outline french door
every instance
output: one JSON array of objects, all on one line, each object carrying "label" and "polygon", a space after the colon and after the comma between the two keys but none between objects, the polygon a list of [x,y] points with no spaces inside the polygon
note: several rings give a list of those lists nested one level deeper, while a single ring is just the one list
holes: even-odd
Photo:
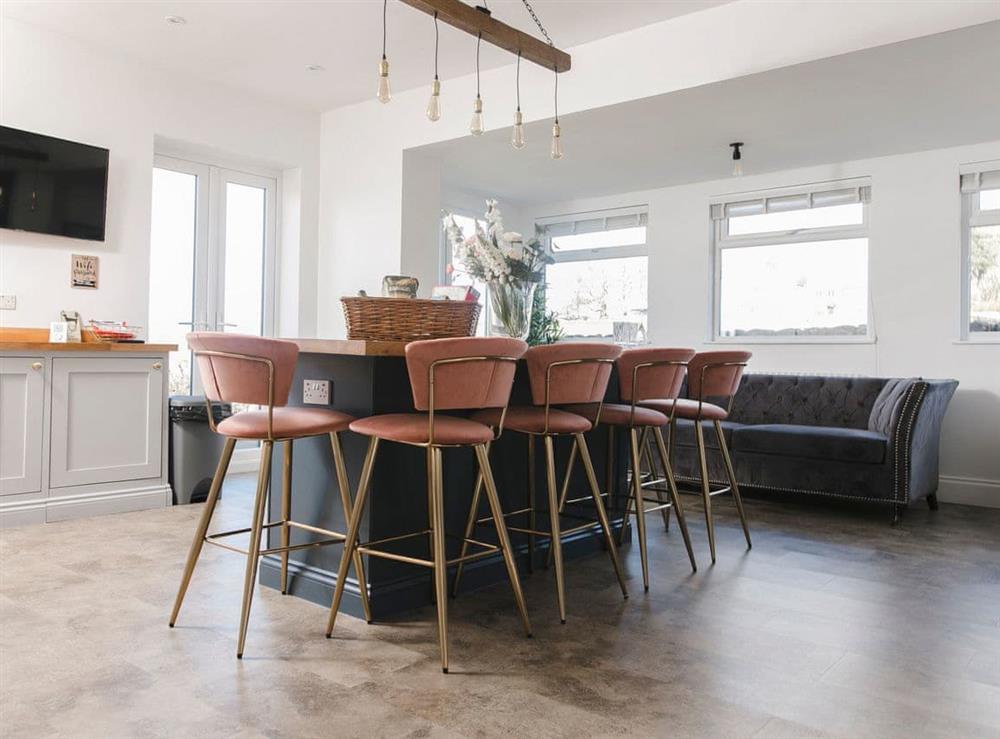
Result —
[{"label": "french door", "polygon": [[202,388],[184,337],[190,331],[220,331],[267,336],[273,333],[277,182],[274,178],[166,156],[155,156],[153,174],[150,252],[150,298],[148,336],[180,345],[170,358],[170,394],[201,394]]}]

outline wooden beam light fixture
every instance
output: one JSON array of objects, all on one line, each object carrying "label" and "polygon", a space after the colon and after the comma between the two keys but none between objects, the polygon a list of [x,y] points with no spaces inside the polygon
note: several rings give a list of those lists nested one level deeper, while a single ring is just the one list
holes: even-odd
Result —
[{"label": "wooden beam light fixture", "polygon": [[405,4],[438,18],[439,20],[507,51],[557,73],[569,71],[571,67],[571,56],[552,45],[493,18],[487,9],[468,5],[460,0],[401,0]]}]

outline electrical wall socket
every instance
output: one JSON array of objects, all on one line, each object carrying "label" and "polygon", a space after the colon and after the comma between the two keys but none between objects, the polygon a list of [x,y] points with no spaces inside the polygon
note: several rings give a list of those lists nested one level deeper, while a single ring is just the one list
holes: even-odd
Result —
[{"label": "electrical wall socket", "polygon": [[16,295],[0,295],[0,310],[16,310]]},{"label": "electrical wall socket", "polygon": [[303,403],[307,404],[326,405],[330,405],[331,389],[331,382],[328,380],[307,380],[303,380]]}]

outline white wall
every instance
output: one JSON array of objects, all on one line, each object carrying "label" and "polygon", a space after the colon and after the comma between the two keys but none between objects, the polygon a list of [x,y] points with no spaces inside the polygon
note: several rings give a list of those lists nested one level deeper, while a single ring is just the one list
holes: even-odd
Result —
[{"label": "white wall", "polygon": [[916,376],[959,379],[960,386],[946,417],[941,446],[942,500],[1000,506],[1000,345],[961,343],[960,339],[961,247],[961,200],[958,189],[959,165],[1000,159],[1000,142],[865,160],[581,200],[524,205],[534,218],[627,205],[649,204],[648,244],[650,252],[649,333],[652,343],[708,348],[711,336],[709,318],[712,302],[712,255],[708,206],[712,197],[868,175],[873,180],[870,213],[870,285],[876,342],[865,344],[747,344],[754,353],[752,368],[756,371],[857,374],[883,376]]},{"label": "white wall", "polygon": [[[685,88],[996,19],[1000,14],[997,4],[931,1],[907,4],[905,15],[894,2],[854,3],[846,13],[840,2],[765,3],[741,0],[572,48],[573,70],[560,81],[560,111],[565,114]],[[339,298],[363,288],[376,295],[383,275],[398,273],[411,258],[403,255],[402,244],[427,233],[427,215],[418,213],[416,223],[404,222],[404,193],[421,192],[420,173],[408,171],[404,183],[403,150],[466,135],[475,89],[475,78],[471,75],[442,81],[443,119],[433,124],[423,116],[429,88],[398,93],[387,106],[372,100],[322,114],[318,332],[321,336],[343,336],[344,328]],[[487,127],[509,126],[514,108],[513,66],[483,73],[482,84]],[[522,108],[527,122],[551,116],[551,73],[530,63],[521,69]],[[440,187],[432,168],[427,168],[426,188]],[[406,207],[407,218],[418,210]]]},{"label": "white wall", "polygon": [[[110,165],[106,241],[101,243],[0,229],[0,293],[17,295],[17,311],[0,313],[2,326],[40,327],[58,319],[59,309],[76,309],[86,318],[122,319],[145,326],[148,308],[149,235],[154,137],[183,143],[194,151],[265,166],[282,173],[283,218],[279,229],[279,333],[312,335],[315,324],[319,138],[319,116],[194,79],[185,79],[138,63],[115,58],[75,40],[4,18],[0,38],[0,122],[5,125],[110,148]],[[100,288],[94,292],[69,288],[70,253],[94,254],[100,257]]]}]

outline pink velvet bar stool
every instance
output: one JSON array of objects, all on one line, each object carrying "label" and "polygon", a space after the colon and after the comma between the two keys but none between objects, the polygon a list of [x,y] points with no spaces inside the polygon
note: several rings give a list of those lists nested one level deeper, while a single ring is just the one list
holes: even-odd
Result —
[{"label": "pink velvet bar stool", "polygon": [[[354,418],[338,411],[317,408],[285,407],[295,370],[298,348],[294,342],[244,335],[200,332],[188,334],[186,339],[196,358],[209,409],[208,417],[214,431],[227,437],[189,553],[168,625],[174,627],[204,542],[246,555],[246,564],[237,656],[242,659],[259,558],[269,554],[281,554],[281,593],[287,593],[289,551],[343,542],[344,534],[291,520],[293,441],[308,437],[328,435],[334,460],[345,521],[352,512],[349,487],[339,433],[345,430]],[[208,531],[235,445],[240,439],[260,441],[260,461],[252,521],[249,528],[210,534]],[[280,520],[265,524],[265,510],[269,490],[272,450],[275,442],[284,442],[284,462]],[[262,410],[245,410],[214,424],[211,402],[235,403],[262,406]],[[353,558],[365,615],[370,620],[367,586],[360,556]],[[327,537],[305,544],[289,545],[291,527]],[[280,546],[261,550],[262,532],[280,526]],[[243,550],[221,542],[224,537],[250,533],[249,550]]]},{"label": "pink velvet bar stool", "polygon": [[[594,423],[579,412],[572,412],[555,406],[587,407],[595,418],[599,417],[613,363],[622,351],[620,347],[605,343],[562,343],[552,345],[531,347],[525,355],[534,405],[510,407],[503,422],[508,430],[526,434],[528,441],[528,507],[503,514],[507,516],[528,515],[528,527],[508,527],[513,531],[529,535],[529,555],[533,555],[533,540],[535,536],[549,538],[551,554],[555,563],[558,604],[561,623],[566,623],[565,589],[561,539],[562,535],[593,528],[597,524],[603,532],[608,551],[624,597],[628,597],[627,588],[584,434],[592,429]],[[573,436],[573,457],[581,459],[598,519],[566,530],[561,529],[554,452],[554,437]],[[542,531],[535,528],[534,473],[534,442],[536,435],[544,440],[550,528]],[[477,519],[478,500],[481,484],[477,481],[465,537],[470,536],[475,526],[491,519]],[[484,423],[495,425],[501,420],[495,413],[487,411],[472,416]],[[572,460],[566,472],[565,489],[572,471]],[[461,573],[460,567],[453,586],[456,593]]]},{"label": "pink velvet bar stool", "polygon": [[[624,351],[616,360],[621,404],[604,403],[600,408],[599,423],[607,426],[612,439],[616,430],[627,431],[629,435],[629,463],[632,494],[626,508],[626,516],[635,509],[644,587],[649,590],[649,573],[645,516],[650,513],[661,512],[666,527],[669,522],[668,514],[671,509],[675,511],[692,569],[696,572],[697,566],[684,514],[661,429],[669,423],[668,417],[659,411],[640,405],[646,399],[676,398],[680,391],[688,362],[695,354],[694,349],[660,348],[638,348]],[[653,479],[643,482],[640,457],[646,454]],[[657,479],[653,455],[647,446],[650,441],[655,442],[653,446],[659,459],[663,475]],[[569,409],[593,419],[593,412],[584,407]],[[647,499],[643,491],[652,489],[656,494],[656,499]],[[564,506],[566,490],[564,486],[560,509]],[[668,485],[664,490],[658,486],[664,482]],[[664,500],[662,492],[667,492],[669,498]]]},{"label": "pink velvet bar stool", "polygon": [[[688,363],[688,398],[664,398],[643,400],[642,405],[661,411],[670,418],[671,452],[679,418],[693,421],[699,462],[701,490],[712,562],[716,563],[716,546],[711,497],[728,492],[732,493],[748,547],[752,547],[748,523],[721,422],[727,419],[744,370],[752,356],[751,352],[735,350],[699,352]],[[703,426],[704,421],[713,423],[730,485],[711,491],[709,478]]]},{"label": "pink velvet bar stool", "polygon": [[[344,581],[354,552],[359,552],[431,568],[434,580],[442,671],[448,673],[448,625],[446,580],[448,566],[500,551],[526,634],[532,636],[526,606],[487,453],[487,445],[500,435],[518,361],[528,346],[518,339],[469,337],[418,341],[406,345],[406,361],[416,413],[380,414],[350,423],[351,431],[371,437],[347,534],[348,543],[342,556],[327,625],[326,637],[331,636],[343,593]],[[428,559],[405,556],[376,548],[390,540],[356,543],[379,445],[382,440],[426,448],[429,528],[407,535],[391,537],[391,541],[428,536],[432,556]],[[449,560],[446,553],[443,496],[443,448],[473,447],[495,522],[498,544],[483,543],[467,537],[462,543],[478,547],[476,553]],[[440,413],[444,411],[472,410],[494,409],[498,422],[495,427],[467,418]]]}]

